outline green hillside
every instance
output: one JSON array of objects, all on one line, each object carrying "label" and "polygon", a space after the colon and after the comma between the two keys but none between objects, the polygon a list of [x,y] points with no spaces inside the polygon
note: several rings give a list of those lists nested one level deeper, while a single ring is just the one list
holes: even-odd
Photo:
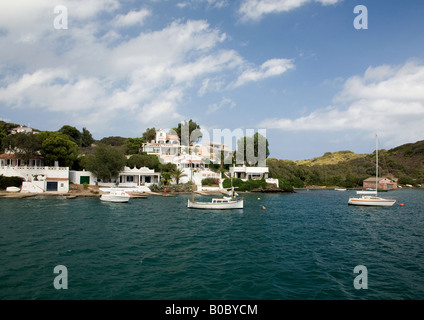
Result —
[{"label": "green hillside", "polygon": [[[271,176],[275,178],[282,178],[289,181],[294,187],[302,187],[314,185],[319,186],[339,186],[351,188],[362,186],[362,181],[371,176],[375,175],[375,152],[371,154],[356,154],[350,151],[340,151],[333,153],[327,152],[321,157],[307,160],[295,161],[272,159],[267,160]],[[399,184],[410,184],[416,186],[424,183],[424,141],[417,141],[419,142],[407,144],[388,150],[379,150],[379,168],[380,176],[394,177],[399,179]]]}]

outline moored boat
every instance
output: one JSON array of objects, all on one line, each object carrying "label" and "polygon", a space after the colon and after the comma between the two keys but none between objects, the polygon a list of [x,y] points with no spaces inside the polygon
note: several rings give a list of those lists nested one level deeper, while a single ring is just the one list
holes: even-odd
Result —
[{"label": "moored boat", "polygon": [[243,199],[239,200],[234,200],[233,198],[229,197],[225,197],[221,198],[213,198],[211,202],[200,202],[196,201],[193,199],[188,199],[188,208],[201,209],[216,209],[220,210],[227,209],[243,209]]},{"label": "moored boat", "polygon": [[100,198],[100,200],[107,202],[124,203],[129,202],[131,195],[130,195],[124,191],[114,190],[112,190],[108,193],[102,194]]},{"label": "moored boat", "polygon": [[[373,206],[393,206],[396,200],[382,198],[378,196],[378,138],[376,134],[376,183],[375,190],[357,191],[358,194],[362,194],[362,197],[358,198],[349,198],[348,203],[350,205]],[[366,194],[375,194],[373,195],[364,195]]]}]

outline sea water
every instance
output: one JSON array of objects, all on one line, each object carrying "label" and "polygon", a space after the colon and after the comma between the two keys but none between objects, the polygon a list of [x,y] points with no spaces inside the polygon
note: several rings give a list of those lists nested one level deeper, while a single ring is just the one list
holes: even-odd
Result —
[{"label": "sea water", "polygon": [[[50,198],[0,199],[0,299],[39,299],[44,300],[71,299],[172,300],[176,299],[201,300],[291,300],[424,299],[424,190],[402,190],[383,194],[398,201],[392,208],[348,206],[348,198],[355,195],[355,191],[315,190],[302,190],[292,194],[244,194],[244,209],[219,211],[187,209],[188,194],[171,197],[150,196],[146,199],[131,199],[129,203],[105,203],[96,198],[58,199]],[[67,289],[56,288],[57,277],[66,282]],[[356,288],[354,283],[358,276],[367,288]],[[362,266],[368,272],[361,274],[353,272],[356,266]],[[67,274],[54,272],[56,266],[64,267]],[[208,197],[195,196],[207,201]]]}]

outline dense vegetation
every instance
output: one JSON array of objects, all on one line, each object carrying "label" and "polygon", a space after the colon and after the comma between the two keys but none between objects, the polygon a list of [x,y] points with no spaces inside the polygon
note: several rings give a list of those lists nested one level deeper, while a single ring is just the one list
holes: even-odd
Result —
[{"label": "dense vegetation", "polygon": [[24,179],[20,177],[6,177],[2,175],[0,175],[0,190],[6,190],[7,187],[16,187],[20,188]]},{"label": "dense vegetation", "polygon": [[[269,168],[271,177],[278,178],[283,178],[288,181],[295,187],[299,188],[312,185],[321,186],[338,186],[350,188],[362,186],[363,181],[367,178],[375,175],[375,152],[372,154],[358,154],[348,151],[342,151],[333,153],[326,153],[321,157],[309,160],[297,161],[293,161],[273,159],[267,159],[267,164]],[[424,141],[420,141],[415,143],[403,145],[390,150],[379,150],[379,176],[395,177],[399,179],[398,184],[410,184],[416,186],[424,183]]]}]

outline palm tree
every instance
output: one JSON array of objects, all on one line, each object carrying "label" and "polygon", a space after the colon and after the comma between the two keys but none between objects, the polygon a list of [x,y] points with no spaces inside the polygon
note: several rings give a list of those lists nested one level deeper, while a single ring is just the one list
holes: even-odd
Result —
[{"label": "palm tree", "polygon": [[185,174],[183,170],[179,169],[177,169],[171,173],[171,177],[175,179],[178,186],[179,182],[179,181],[182,177],[186,177],[188,175],[186,174]]}]

